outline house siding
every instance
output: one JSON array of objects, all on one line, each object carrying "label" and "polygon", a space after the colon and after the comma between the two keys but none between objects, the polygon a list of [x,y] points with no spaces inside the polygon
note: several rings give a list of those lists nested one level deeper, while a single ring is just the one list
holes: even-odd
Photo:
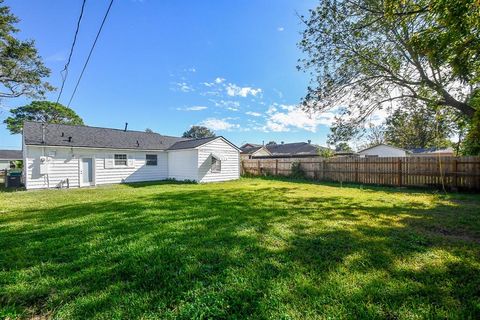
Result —
[{"label": "house siding", "polygon": [[197,161],[198,157],[198,151],[195,149],[189,149],[185,150],[177,150],[168,152],[168,177],[173,179],[180,180],[191,180],[198,181]]},{"label": "house siding", "polygon": [[[127,182],[150,181],[166,179],[168,174],[168,158],[165,152],[131,151],[120,150],[84,149],[77,149],[49,147],[24,146],[25,150],[25,164],[24,164],[26,188],[31,189],[65,187],[67,186],[66,181],[69,180],[69,187],[79,187],[79,159],[84,156],[92,157],[94,160],[94,181],[96,185]],[[127,154],[130,160],[130,166],[125,168],[113,167],[108,169],[105,165],[105,159],[112,156],[116,153]],[[40,157],[44,155],[51,156],[48,174],[40,175]],[[146,166],[146,154],[157,154],[157,166]]]},{"label": "house siding", "polygon": [[367,155],[378,155],[378,157],[403,157],[407,156],[407,155],[406,151],[384,145],[378,145],[378,146],[359,152],[360,157],[364,157]]},{"label": "house siding", "polygon": [[[240,175],[240,155],[239,151],[221,138],[219,138],[208,143],[198,148],[198,182],[212,182],[239,179]],[[227,158],[221,161],[221,172],[211,172],[211,153]]]}]

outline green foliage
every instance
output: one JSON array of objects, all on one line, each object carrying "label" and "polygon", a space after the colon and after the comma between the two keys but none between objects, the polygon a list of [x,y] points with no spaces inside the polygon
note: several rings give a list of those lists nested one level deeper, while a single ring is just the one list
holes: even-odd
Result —
[{"label": "green foliage", "polygon": [[196,139],[214,137],[216,133],[206,127],[202,126],[192,126],[191,128],[183,133],[182,137],[187,138],[192,138]]},{"label": "green foliage", "polygon": [[84,125],[83,120],[72,109],[55,102],[43,101],[34,101],[27,105],[16,108],[10,110],[11,116],[5,119],[4,122],[11,133],[16,134],[21,133],[24,121],[35,121],[49,123],[77,125]]},{"label": "green foliage", "polygon": [[459,194],[443,195],[390,188],[344,186],[340,189],[333,184],[275,181],[257,178],[210,184],[185,184],[166,182],[119,185],[73,190],[0,193],[0,318],[13,319],[356,319],[476,319],[480,311],[478,303],[480,262],[480,196]]},{"label": "green foliage", "polygon": [[291,164],[291,172],[290,176],[295,179],[304,179],[306,178],[306,174],[304,170],[302,169],[301,164],[300,162],[296,161]]},{"label": "green foliage", "polygon": [[146,128],[145,131],[147,133],[154,133],[154,131],[152,129],[148,128]]},{"label": "green foliage", "polygon": [[386,119],[385,138],[387,143],[397,147],[406,149],[435,147],[442,148],[448,147],[451,143],[448,138],[454,133],[453,115],[449,113],[444,109],[430,107],[418,104],[414,104],[397,110]]},{"label": "green foliage", "polygon": [[319,153],[319,155],[323,158],[330,158],[334,156],[335,154],[335,153],[332,149],[328,148],[320,148]]},{"label": "green foliage", "polygon": [[[336,136],[355,136],[355,130],[370,119],[375,110],[391,108],[393,103],[405,103],[420,102],[454,109],[471,119],[475,110],[468,100],[478,83],[480,61],[478,57],[480,38],[479,32],[480,6],[477,0],[374,0],[334,1],[326,0],[310,11],[308,17],[300,17],[306,26],[299,46],[307,56],[299,61],[299,69],[310,72],[313,83],[303,101],[304,109],[322,111],[346,105],[346,111],[342,115],[344,121],[335,128]],[[349,139],[342,138],[330,144]]]},{"label": "green foliage", "polygon": [[350,152],[352,151],[352,148],[347,144],[349,143],[343,142],[339,142],[335,147],[335,151]]},{"label": "green foliage", "polygon": [[50,71],[43,63],[35,47],[34,41],[30,40],[24,41],[16,39],[14,36],[19,30],[13,26],[20,20],[10,13],[10,9],[6,6],[2,6],[4,0],[0,0],[0,98],[13,98],[21,96],[34,97],[32,98],[42,97],[48,91],[54,90],[49,83],[41,80],[49,76]]},{"label": "green foliage", "polygon": [[468,132],[463,143],[461,152],[465,155],[473,155],[480,156],[480,107],[476,112],[469,126]]},{"label": "green foliage", "polygon": [[276,141],[272,141],[274,140],[270,141],[266,144],[268,146],[273,145],[271,146],[276,145],[277,145]]}]

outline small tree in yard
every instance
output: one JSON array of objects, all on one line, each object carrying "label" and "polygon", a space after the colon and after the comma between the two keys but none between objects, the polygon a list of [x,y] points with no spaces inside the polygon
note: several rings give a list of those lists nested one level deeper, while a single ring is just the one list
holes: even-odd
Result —
[{"label": "small tree in yard", "polygon": [[292,163],[291,168],[291,172],[290,176],[293,178],[298,179],[304,179],[306,176],[305,171],[302,169],[301,164],[299,161],[296,161]]},{"label": "small tree in yard", "polygon": [[46,101],[34,101],[28,105],[27,105],[16,108],[10,110],[11,116],[5,119],[4,122],[7,126],[8,130],[13,134],[21,133],[24,121],[35,121],[47,123],[65,124],[74,125],[84,125],[83,120],[78,116],[74,110],[58,103]]},{"label": "small tree in yard", "polygon": [[187,138],[192,138],[196,139],[213,137],[215,136],[215,132],[214,132],[208,128],[203,126],[192,126],[191,128],[183,133],[182,137]]}]

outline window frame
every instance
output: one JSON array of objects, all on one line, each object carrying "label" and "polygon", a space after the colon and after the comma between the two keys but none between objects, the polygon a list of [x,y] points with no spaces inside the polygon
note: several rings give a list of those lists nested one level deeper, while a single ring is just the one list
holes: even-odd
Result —
[{"label": "window frame", "polygon": [[[113,161],[114,159],[114,166],[117,167],[127,167],[128,165],[128,156],[127,154],[119,153],[118,154],[114,154]],[[125,163],[123,164],[118,164],[117,161],[121,161]],[[118,158],[117,160],[117,156],[122,156],[122,158]],[[123,158],[124,155],[124,160]]]},{"label": "window frame", "polygon": [[[158,166],[158,155],[156,154],[146,154],[145,157],[146,162],[146,166]],[[155,157],[155,159],[154,160],[152,159],[148,159],[149,155],[151,157]],[[152,162],[153,160],[154,162],[154,164],[148,162]]]},{"label": "window frame", "polygon": [[212,156],[211,159],[211,166],[210,171],[213,173],[221,173],[221,160],[217,158],[214,156]]}]

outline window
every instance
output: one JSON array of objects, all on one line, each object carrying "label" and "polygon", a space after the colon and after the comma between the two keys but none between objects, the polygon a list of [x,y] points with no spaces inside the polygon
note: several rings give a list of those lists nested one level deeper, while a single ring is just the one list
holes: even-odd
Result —
[{"label": "window", "polygon": [[127,155],[125,154],[115,154],[114,157],[114,162],[115,166],[127,166]]},{"label": "window", "polygon": [[221,160],[217,159],[216,157],[212,156],[211,165],[211,172],[221,172]]},{"label": "window", "polygon": [[147,154],[146,157],[146,165],[149,166],[157,166],[157,155],[155,154]]}]

